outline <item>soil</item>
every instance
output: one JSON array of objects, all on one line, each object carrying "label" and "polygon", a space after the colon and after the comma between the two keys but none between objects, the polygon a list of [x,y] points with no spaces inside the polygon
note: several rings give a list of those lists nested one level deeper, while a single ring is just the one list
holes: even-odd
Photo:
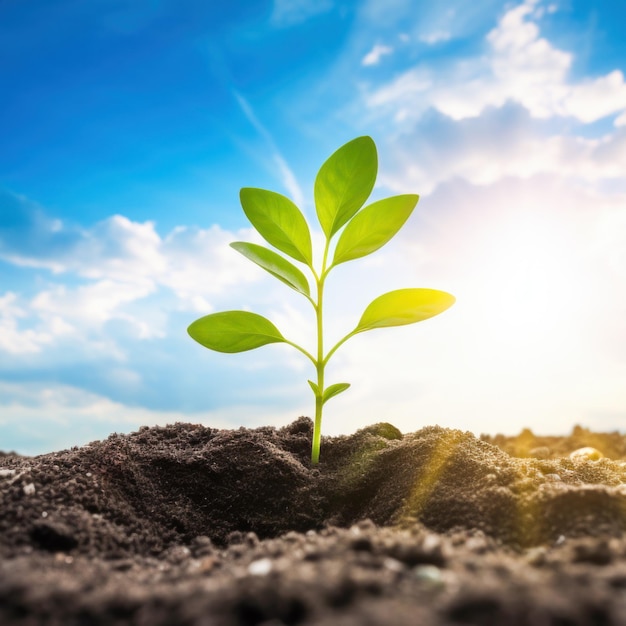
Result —
[{"label": "soil", "polygon": [[527,429],[515,438],[482,436],[432,426],[404,436],[390,424],[380,423],[349,436],[323,439],[320,465],[310,466],[311,420],[302,417],[285,428],[219,430],[191,424],[148,428],[69,450],[31,457],[0,453],[0,625],[276,626],[451,625],[573,626],[626,624],[626,437],[618,433],[600,434],[576,427],[569,437],[537,437]]}]

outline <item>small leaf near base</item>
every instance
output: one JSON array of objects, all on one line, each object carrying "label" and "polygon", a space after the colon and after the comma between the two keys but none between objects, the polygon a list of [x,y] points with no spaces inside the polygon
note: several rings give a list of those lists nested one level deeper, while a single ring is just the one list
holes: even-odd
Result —
[{"label": "small leaf near base", "polygon": [[316,397],[319,397],[321,395],[317,384],[310,380],[308,380],[308,382],[314,393]]},{"label": "small leaf near base", "polygon": [[346,390],[350,387],[350,383],[338,383],[329,386],[324,392],[323,397],[323,403],[326,403],[330,399]]}]

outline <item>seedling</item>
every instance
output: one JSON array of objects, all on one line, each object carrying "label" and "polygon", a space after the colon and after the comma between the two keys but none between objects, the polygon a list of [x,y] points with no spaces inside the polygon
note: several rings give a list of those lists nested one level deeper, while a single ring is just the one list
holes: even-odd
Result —
[{"label": "seedling", "polygon": [[[322,412],[326,402],[349,388],[349,383],[341,382],[326,386],[325,369],[330,359],[340,346],[357,334],[378,328],[406,325],[430,318],[449,308],[456,301],[453,296],[443,291],[419,288],[400,289],[386,293],[373,300],[366,308],[355,328],[325,352],[323,325],[324,286],[330,271],[340,264],[369,255],[385,245],[403,226],[418,202],[419,196],[414,194],[398,195],[380,200],[362,208],[373,189],[377,173],[377,153],[375,143],[369,136],[353,139],[333,153],[318,171],[314,186],[314,197],[317,216],[325,238],[321,266],[317,271],[314,265],[310,230],[302,212],[289,198],[277,193],[259,188],[243,188],[240,193],[241,204],[248,219],[264,239],[275,248],[306,267],[311,274],[313,291],[304,273],[289,260],[271,249],[253,243],[235,242],[230,245],[250,260],[299,293],[310,302],[315,313],[317,346],[313,354],[285,337],[269,319],[255,313],[237,310],[214,313],[196,320],[188,328],[189,335],[203,346],[219,352],[234,353],[250,350],[272,343],[286,343],[306,356],[315,367],[316,381],[308,381],[315,397],[315,414],[311,460],[314,465],[319,462]],[[331,241],[338,235],[331,259]]]}]

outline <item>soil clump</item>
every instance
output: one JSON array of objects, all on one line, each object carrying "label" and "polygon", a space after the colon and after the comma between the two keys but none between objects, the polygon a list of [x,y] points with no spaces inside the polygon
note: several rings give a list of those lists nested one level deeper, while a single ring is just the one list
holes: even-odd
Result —
[{"label": "soil clump", "polygon": [[323,438],[320,465],[310,466],[311,420],[302,417],[284,428],[221,430],[190,424],[148,428],[69,450],[32,457],[0,453],[0,625],[122,625],[239,626],[452,624],[579,625],[626,623],[626,438],[618,433],[598,434],[576,426],[569,437],[538,437],[526,429],[516,437],[488,436],[431,426],[405,436],[389,423],[376,424],[349,436]]}]

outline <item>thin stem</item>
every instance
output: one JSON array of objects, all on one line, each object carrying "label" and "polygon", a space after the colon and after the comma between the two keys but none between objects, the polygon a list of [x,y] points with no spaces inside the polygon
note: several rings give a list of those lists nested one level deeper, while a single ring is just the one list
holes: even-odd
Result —
[{"label": "thin stem", "polygon": [[[311,463],[315,466],[319,461],[321,438],[321,426],[322,416],[323,400],[322,395],[315,395],[315,416],[311,457]],[[318,374],[318,385],[321,379],[323,385],[323,365],[320,372],[320,367],[317,368]]]},{"label": "thin stem", "polygon": [[324,367],[328,362],[331,357],[339,347],[349,339],[357,334],[356,330],[352,332],[343,337],[328,353],[324,359],[323,363]]},{"label": "thin stem", "polygon": [[284,338],[283,337],[283,342],[289,345],[290,345],[299,351],[303,354],[310,360],[312,361],[313,365],[317,367],[317,360],[306,350],[300,346]]},{"label": "thin stem", "polygon": [[309,266],[314,277],[316,284],[319,282],[319,277],[317,273],[312,265]]},{"label": "thin stem", "polygon": [[320,276],[315,275],[317,290],[317,303],[315,307],[316,315],[317,337],[317,359],[314,363],[316,367],[318,392],[315,397],[315,415],[312,446],[311,463],[316,465],[319,461],[320,445],[324,387],[324,372],[326,362],[324,358],[323,327],[323,296],[324,284],[327,273],[326,266],[330,240],[327,238],[325,246]]},{"label": "thin stem", "polygon": [[326,277],[330,271],[334,266],[332,265],[327,268],[324,269],[321,275],[321,280],[325,280]]}]

